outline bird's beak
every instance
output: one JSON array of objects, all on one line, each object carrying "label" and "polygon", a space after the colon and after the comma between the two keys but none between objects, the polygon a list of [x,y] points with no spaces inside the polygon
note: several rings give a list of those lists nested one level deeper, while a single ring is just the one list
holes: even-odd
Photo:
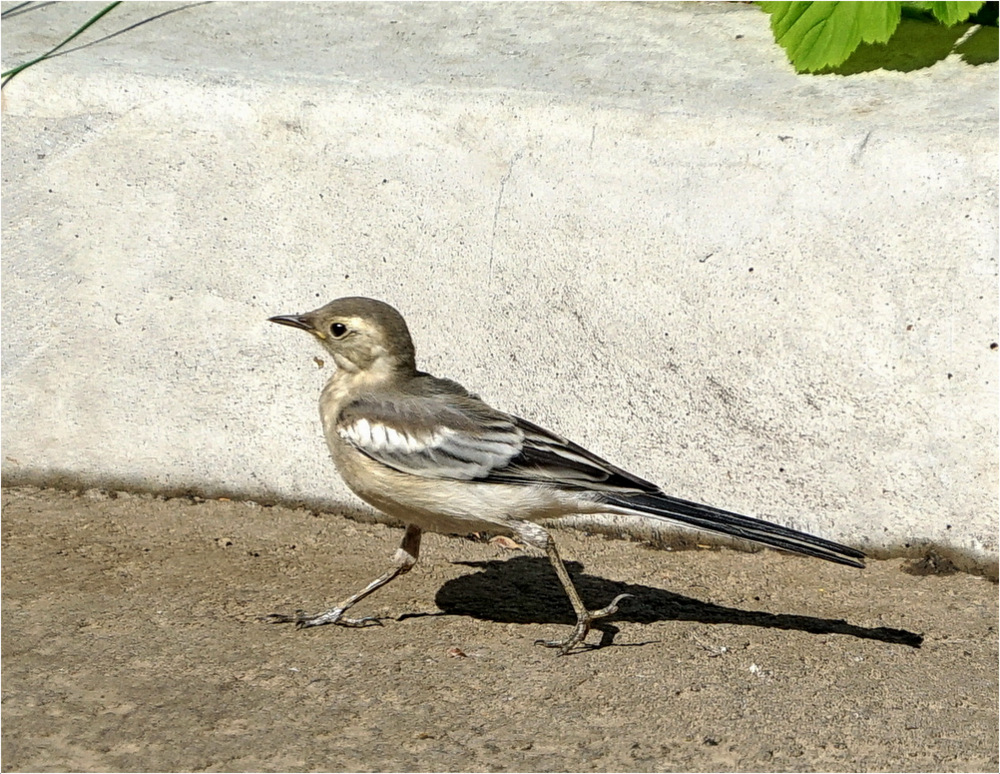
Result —
[{"label": "bird's beak", "polygon": [[313,334],[320,338],[325,338],[321,333],[309,320],[306,315],[281,315],[268,318],[268,321],[304,330]]}]

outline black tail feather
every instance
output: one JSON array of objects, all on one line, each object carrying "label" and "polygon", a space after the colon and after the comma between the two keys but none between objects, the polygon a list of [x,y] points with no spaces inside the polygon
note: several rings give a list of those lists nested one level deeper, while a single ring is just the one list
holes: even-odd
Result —
[{"label": "black tail feather", "polygon": [[865,555],[862,551],[802,532],[761,520],[683,500],[660,493],[654,494],[641,493],[629,494],[603,493],[601,499],[611,505],[702,529],[733,536],[783,550],[824,559],[836,563],[862,568]]}]

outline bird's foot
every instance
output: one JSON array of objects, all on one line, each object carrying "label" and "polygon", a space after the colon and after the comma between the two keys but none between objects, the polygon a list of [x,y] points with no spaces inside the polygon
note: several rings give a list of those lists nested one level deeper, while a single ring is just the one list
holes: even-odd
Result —
[{"label": "bird's foot", "polygon": [[306,615],[303,610],[298,610],[292,615],[273,613],[262,616],[258,619],[270,623],[293,623],[297,629],[332,624],[348,627],[359,628],[370,626],[382,626],[381,620],[375,617],[351,618],[342,617],[346,608],[335,608],[320,614],[314,615]]},{"label": "bird's foot", "polygon": [[535,644],[559,649],[559,655],[565,655],[575,647],[584,641],[594,621],[611,616],[618,612],[618,605],[622,600],[634,596],[626,593],[617,596],[605,607],[595,611],[586,611],[580,615],[570,637],[564,640],[536,640]]}]

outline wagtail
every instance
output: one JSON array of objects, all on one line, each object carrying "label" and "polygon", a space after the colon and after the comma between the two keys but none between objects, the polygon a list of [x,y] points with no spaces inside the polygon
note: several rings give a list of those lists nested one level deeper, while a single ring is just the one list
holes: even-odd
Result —
[{"label": "wagtail", "polygon": [[667,495],[657,485],[613,465],[575,443],[519,417],[495,409],[457,383],[417,370],[411,335],[401,314],[386,303],[362,297],[339,298],[309,313],[271,317],[269,321],[305,330],[316,337],[333,358],[337,369],[320,394],[320,416],[333,460],[346,485],[364,501],[407,525],[389,570],[330,610],[316,615],[269,615],[267,620],[294,623],[299,627],[333,624],[357,627],[381,623],[375,617],[345,618],[350,607],[415,565],[423,530],[449,534],[485,532],[512,536],[527,545],[545,551],[574,608],[578,620],[568,639],[539,642],[564,654],[583,642],[594,621],[616,614],[624,593],[599,610],[586,609],[557,551],[552,536],[537,522],[575,514],[607,513],[641,515],[732,536],[850,566],[864,567],[862,551],[782,526]]}]

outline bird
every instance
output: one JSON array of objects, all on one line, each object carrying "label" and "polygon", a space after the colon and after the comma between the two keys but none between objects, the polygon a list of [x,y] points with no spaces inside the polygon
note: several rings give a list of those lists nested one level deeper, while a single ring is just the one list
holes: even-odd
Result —
[{"label": "bird", "polygon": [[405,525],[403,537],[387,571],[330,609],[316,615],[271,613],[262,618],[274,623],[293,623],[299,628],[333,624],[349,627],[382,625],[376,617],[347,617],[346,611],[417,564],[422,533],[465,534],[484,532],[511,537],[546,554],[574,610],[577,622],[567,638],[536,641],[565,655],[584,643],[594,622],[614,615],[628,594],[620,594],[600,609],[587,609],[542,521],[578,514],[608,513],[638,515],[752,541],[770,547],[862,569],[865,554],[860,550],[773,523],[668,495],[657,485],[612,464],[570,440],[522,418],[496,409],[456,382],[418,370],[412,338],[403,316],[390,304],[366,297],[343,297],[310,312],[269,317],[270,322],[303,330],[316,338],[337,366],[322,390],[319,402],[321,422],[332,459],[344,482],[362,500]]}]

